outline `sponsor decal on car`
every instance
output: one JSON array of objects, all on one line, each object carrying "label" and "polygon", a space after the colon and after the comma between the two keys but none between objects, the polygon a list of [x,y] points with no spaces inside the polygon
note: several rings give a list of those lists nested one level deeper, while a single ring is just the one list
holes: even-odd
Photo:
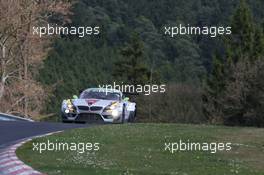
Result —
[{"label": "sponsor decal on car", "polygon": [[90,106],[92,105],[98,101],[98,99],[87,99],[86,101],[89,107]]}]

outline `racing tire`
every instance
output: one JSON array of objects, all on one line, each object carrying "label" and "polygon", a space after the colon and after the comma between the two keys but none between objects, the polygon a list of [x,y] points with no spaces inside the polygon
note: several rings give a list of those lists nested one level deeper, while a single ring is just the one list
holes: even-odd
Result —
[{"label": "racing tire", "polygon": [[132,122],[130,123],[135,122],[137,113],[137,109],[136,107],[135,111],[131,112],[129,116],[129,122]]},{"label": "racing tire", "polygon": [[123,104],[122,113],[121,123],[123,124],[125,121],[125,104]]},{"label": "racing tire", "polygon": [[129,118],[128,122],[133,123],[135,120],[135,112],[130,112],[129,117]]}]

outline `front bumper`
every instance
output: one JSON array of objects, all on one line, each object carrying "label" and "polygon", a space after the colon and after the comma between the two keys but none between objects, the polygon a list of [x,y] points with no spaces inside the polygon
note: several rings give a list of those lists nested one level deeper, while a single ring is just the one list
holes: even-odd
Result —
[{"label": "front bumper", "polygon": [[62,121],[67,122],[77,122],[94,123],[120,123],[122,119],[121,115],[115,119],[110,115],[103,115],[96,113],[82,113],[74,114],[68,113],[70,114],[62,113]]}]

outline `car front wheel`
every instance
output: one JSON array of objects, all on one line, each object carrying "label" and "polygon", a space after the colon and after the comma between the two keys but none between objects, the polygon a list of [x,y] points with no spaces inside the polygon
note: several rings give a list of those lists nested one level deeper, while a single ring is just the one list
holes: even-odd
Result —
[{"label": "car front wheel", "polygon": [[122,112],[122,116],[121,123],[124,123],[125,121],[125,104],[123,104]]}]

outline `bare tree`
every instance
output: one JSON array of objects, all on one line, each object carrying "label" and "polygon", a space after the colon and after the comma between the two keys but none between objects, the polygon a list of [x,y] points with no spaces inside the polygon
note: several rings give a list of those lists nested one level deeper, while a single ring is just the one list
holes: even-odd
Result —
[{"label": "bare tree", "polygon": [[41,109],[43,99],[45,95],[43,87],[38,82],[34,80],[34,76],[38,73],[38,70],[46,56],[48,52],[50,43],[51,43],[54,37],[41,37],[33,34],[33,26],[41,26],[46,25],[50,22],[49,20],[54,14],[62,16],[62,24],[69,21],[70,8],[72,3],[69,1],[57,0],[53,1],[33,0],[0,0],[0,60],[0,111],[4,112],[24,114],[26,116],[34,116],[38,114]]}]

